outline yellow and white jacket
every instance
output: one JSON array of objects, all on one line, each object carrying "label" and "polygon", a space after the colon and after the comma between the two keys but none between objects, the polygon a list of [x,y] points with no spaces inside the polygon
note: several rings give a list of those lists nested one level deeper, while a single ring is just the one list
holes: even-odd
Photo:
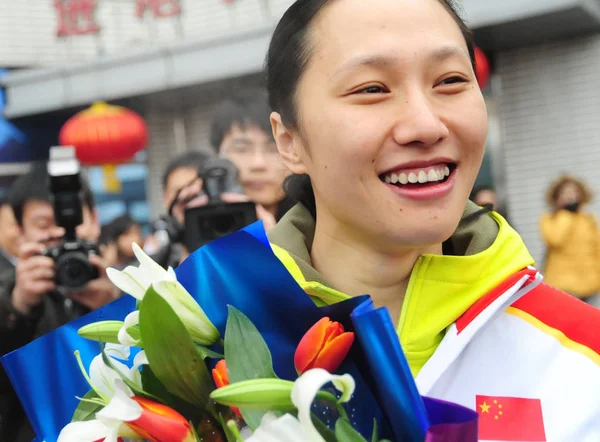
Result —
[{"label": "yellow and white jacket", "polygon": [[[421,394],[465,405],[480,412],[480,441],[565,442],[600,442],[600,311],[542,283],[542,276],[533,266],[533,260],[518,234],[498,214],[492,213],[480,217],[470,225],[460,227],[452,238],[454,256],[424,255],[419,258],[413,269],[398,324],[398,335]],[[346,294],[333,289],[311,265],[310,252],[316,223],[304,206],[298,205],[291,210],[269,234],[274,252],[303,289],[318,305],[331,304],[349,298]],[[469,203],[465,215],[473,213],[478,208]]]}]

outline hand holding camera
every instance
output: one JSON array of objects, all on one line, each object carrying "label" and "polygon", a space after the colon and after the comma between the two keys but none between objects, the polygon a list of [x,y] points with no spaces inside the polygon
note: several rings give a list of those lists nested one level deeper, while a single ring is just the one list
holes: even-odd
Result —
[{"label": "hand holding camera", "polygon": [[[70,268],[68,264],[61,269],[53,258],[49,256],[48,251],[42,243],[27,243],[22,245],[19,261],[16,267],[16,283],[12,293],[12,305],[18,311],[24,314],[30,314],[33,309],[42,303],[44,295],[61,287],[68,292],[65,294],[92,311],[118,298],[119,292],[106,275],[106,266],[103,258],[98,255],[90,254],[86,263],[90,266],[95,277],[78,290],[70,291],[61,283],[70,282],[60,278],[60,271],[65,272]],[[88,271],[80,273],[81,269],[75,267],[75,278],[71,282],[75,281]],[[82,264],[77,260],[76,266]],[[87,273],[91,277],[92,273]]]},{"label": "hand holding camera", "polygon": [[91,310],[99,308],[117,299],[120,295],[120,291],[109,279],[106,274],[106,270],[107,266],[105,261],[100,255],[89,255],[89,262],[94,268],[98,274],[98,277],[88,282],[81,291],[69,293],[69,296],[77,302]]},{"label": "hand holding camera", "polygon": [[56,289],[55,276],[55,264],[53,259],[42,255],[45,249],[44,245],[39,243],[26,243],[21,246],[20,251],[19,260],[16,266],[16,282],[12,294],[12,305],[18,311],[24,314],[30,314],[32,310],[42,302],[42,299],[45,294]]},{"label": "hand holding camera", "polygon": [[[43,237],[36,238],[37,241],[23,245],[16,271],[16,281],[12,296],[12,304],[18,311],[27,314],[40,304],[47,293],[57,291],[91,309],[99,307],[115,299],[118,293],[106,276],[106,264],[100,256],[98,245],[77,236],[77,227],[83,223],[82,188],[79,172],[79,164],[74,155],[74,149],[65,147],[55,147],[50,150],[50,160],[48,164],[49,186],[56,225],[50,228]],[[46,247],[50,242],[55,243],[51,246]]]},{"label": "hand holding camera", "polygon": [[254,222],[258,219],[262,220],[267,231],[276,224],[275,217],[263,207],[252,202],[246,195],[239,193],[238,170],[232,162],[223,158],[218,158],[208,161],[198,172],[198,176],[178,192],[169,209],[169,216],[160,221],[162,225],[161,236],[168,236],[168,243],[182,243],[188,251],[193,251],[211,241],[236,231]]}]

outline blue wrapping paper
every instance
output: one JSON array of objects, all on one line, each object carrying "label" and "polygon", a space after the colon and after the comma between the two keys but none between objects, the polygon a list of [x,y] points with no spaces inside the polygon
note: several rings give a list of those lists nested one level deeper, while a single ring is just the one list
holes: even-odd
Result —
[{"label": "blue wrapping paper", "polygon": [[[262,334],[273,355],[274,369],[281,378],[293,380],[297,377],[293,363],[295,349],[305,332],[322,317],[327,316],[357,333],[360,345],[355,345],[339,372],[353,374],[357,387],[352,403],[356,405],[356,410],[350,410],[353,425],[370,441],[374,418],[383,430],[381,435],[397,441],[422,441],[430,423],[449,423],[444,419],[429,415],[418,393],[400,346],[394,327],[385,311],[375,310],[368,296],[354,298],[335,305],[318,308],[299,286],[271,250],[260,222],[207,245],[195,252],[176,271],[178,280],[195,298],[223,336],[227,317],[227,305],[233,305],[247,315]],[[3,357],[2,361],[41,442],[55,442],[61,429],[70,421],[78,402],[75,396],[83,396],[89,389],[79,369],[72,352],[80,349],[85,368],[99,352],[99,344],[79,337],[76,331],[83,325],[102,320],[123,320],[135,307],[135,298],[127,296],[115,302],[58,329],[20,349]],[[439,414],[440,408],[433,406],[433,414]]]},{"label": "blue wrapping paper", "polygon": [[80,370],[74,355],[74,350],[79,350],[85,367],[89,367],[91,360],[101,352],[99,343],[81,338],[77,333],[78,329],[85,325],[95,322],[107,320],[124,320],[127,314],[135,309],[135,298],[126,296],[106,306],[67,324],[39,338],[20,349],[6,355],[1,359],[5,369],[25,410],[40,441],[54,442],[63,427],[70,422],[74,411],[79,403],[77,396],[82,397],[90,389]]},{"label": "blue wrapping paper", "polygon": [[369,299],[353,310],[351,317],[359,340],[369,365],[373,377],[375,389],[381,406],[392,428],[394,439],[413,442],[424,440],[426,432],[430,425],[430,420],[422,398],[419,394],[407,361],[399,342],[395,327],[386,308],[375,309],[373,302]]}]

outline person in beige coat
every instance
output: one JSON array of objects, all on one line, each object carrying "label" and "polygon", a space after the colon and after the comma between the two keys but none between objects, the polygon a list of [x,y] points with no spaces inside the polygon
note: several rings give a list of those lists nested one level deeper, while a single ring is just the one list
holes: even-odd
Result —
[{"label": "person in beige coat", "polygon": [[541,233],[547,248],[545,275],[545,282],[585,301],[600,307],[600,244],[600,229],[595,216],[585,210],[586,206],[592,199],[592,193],[582,181],[572,176],[562,175],[548,189],[547,200],[551,208],[551,212],[543,215],[540,221]]}]

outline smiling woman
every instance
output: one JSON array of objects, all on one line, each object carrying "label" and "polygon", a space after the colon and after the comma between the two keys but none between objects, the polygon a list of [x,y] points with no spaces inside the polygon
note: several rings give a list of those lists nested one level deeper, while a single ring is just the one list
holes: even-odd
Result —
[{"label": "smiling woman", "polygon": [[[533,397],[542,399],[546,422],[555,422],[582,400],[592,406],[600,390],[600,371],[598,367],[600,339],[574,329],[567,321],[552,322],[569,343],[550,333],[549,320],[576,311],[585,324],[600,320],[600,313],[544,286],[520,237],[499,214],[483,212],[467,201],[483,159],[488,126],[485,103],[476,79],[473,38],[450,0],[369,0],[367,8],[364,0],[306,0],[295,2],[283,16],[273,35],[266,63],[273,133],[283,162],[294,174],[287,182],[288,193],[300,202],[269,234],[276,254],[309,295],[322,304],[368,293],[379,306],[387,308],[398,323],[398,334],[422,393],[474,407],[478,396],[490,391],[510,397]],[[545,428],[558,440],[591,440],[600,435],[600,424],[589,416],[570,424]],[[552,385],[569,385],[571,401],[558,400]],[[520,344],[525,337],[541,349],[535,357]],[[481,367],[482,353],[486,355],[486,378],[475,375],[474,367]],[[571,379],[574,366],[587,376]],[[549,312],[534,308],[537,304],[551,305]],[[574,348],[585,348],[586,358],[581,359]],[[565,358],[565,365],[552,364],[557,357]],[[509,380],[500,373],[520,373]],[[492,356],[484,349],[502,349]],[[582,385],[585,378],[592,387]]]}]

